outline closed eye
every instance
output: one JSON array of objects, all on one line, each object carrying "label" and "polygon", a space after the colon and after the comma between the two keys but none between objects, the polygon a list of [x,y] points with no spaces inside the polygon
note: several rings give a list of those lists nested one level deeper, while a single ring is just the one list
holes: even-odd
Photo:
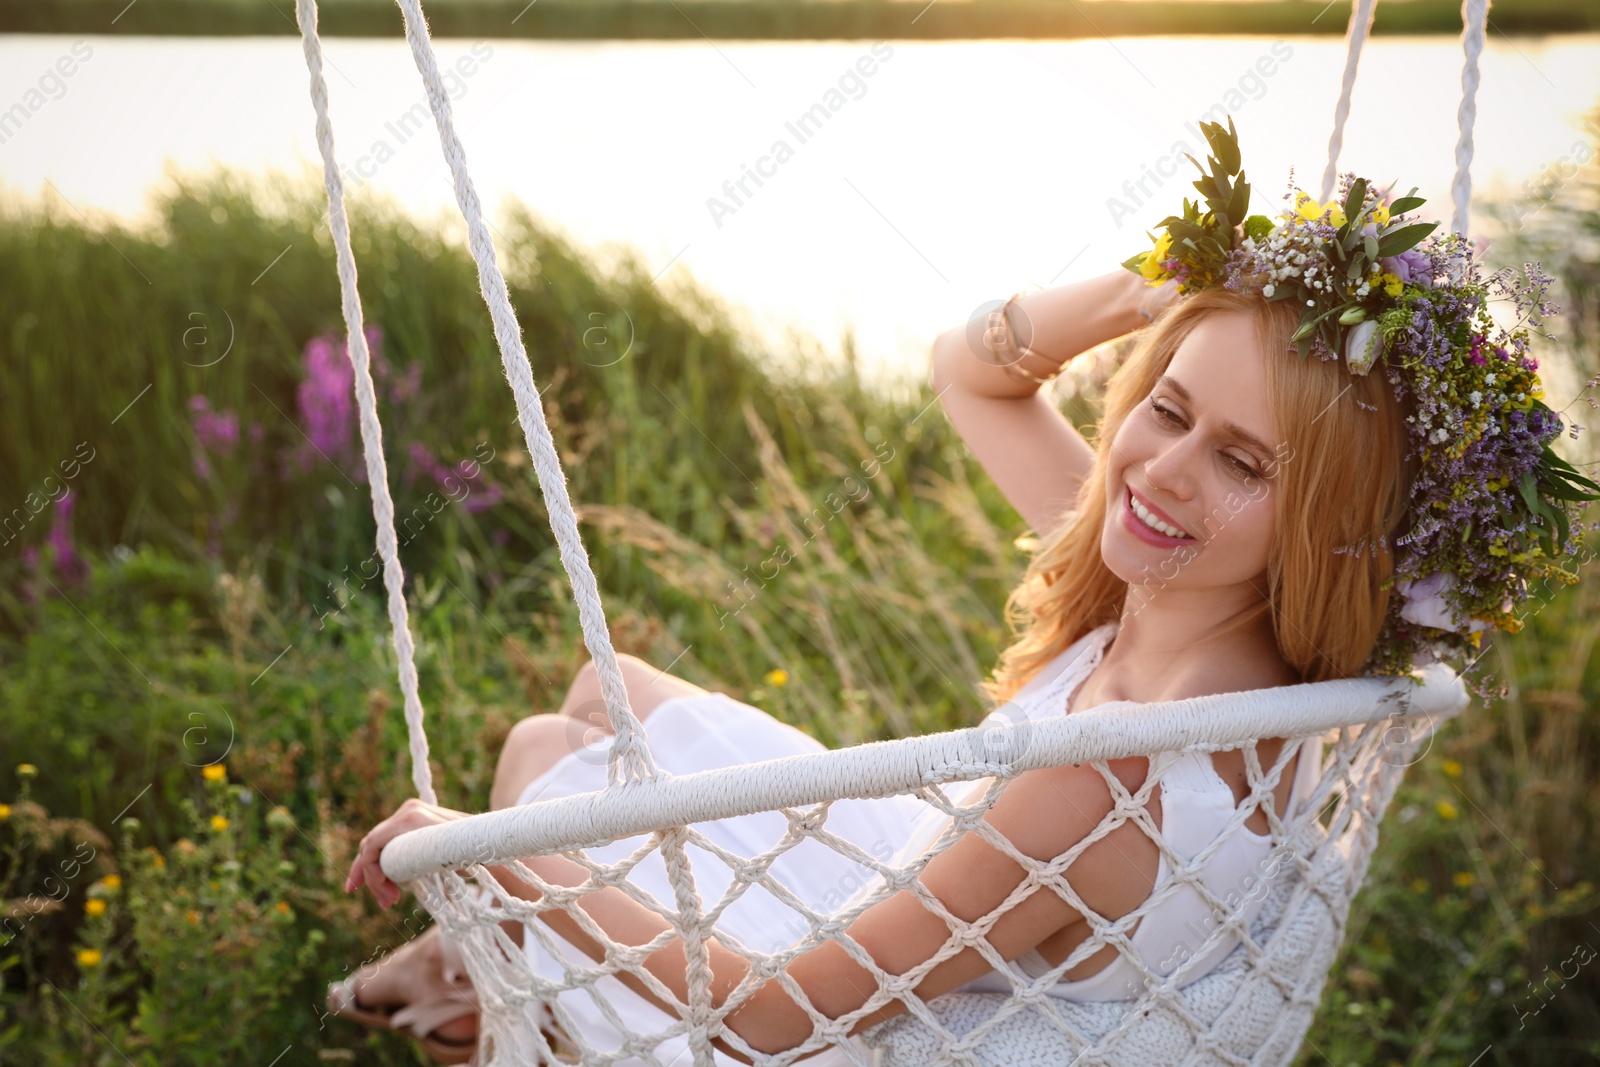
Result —
[{"label": "closed eye", "polygon": [[[1163,406],[1152,396],[1149,401],[1156,420],[1159,424],[1171,428],[1183,428],[1184,424],[1173,412]],[[1263,476],[1251,466],[1230,453],[1223,453],[1224,457],[1242,476],[1259,478]]]}]

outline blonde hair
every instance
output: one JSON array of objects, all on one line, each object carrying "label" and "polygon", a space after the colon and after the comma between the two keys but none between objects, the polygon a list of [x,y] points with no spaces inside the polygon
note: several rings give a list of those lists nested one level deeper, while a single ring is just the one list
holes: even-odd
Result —
[{"label": "blonde hair", "polygon": [[1270,610],[1276,643],[1285,661],[1307,682],[1354,676],[1366,666],[1383,626],[1391,591],[1383,586],[1393,573],[1392,545],[1410,521],[1407,507],[1417,464],[1405,458],[1410,403],[1398,401],[1381,365],[1362,377],[1349,374],[1341,359],[1298,358],[1289,341],[1300,320],[1297,306],[1218,288],[1199,291],[1175,301],[1138,339],[1132,353],[1108,383],[1102,414],[1089,436],[1098,454],[1073,506],[1054,530],[1036,540],[1024,578],[1006,599],[1005,616],[1016,638],[1001,654],[990,679],[979,684],[982,692],[997,704],[1008,700],[1048,662],[1093,628],[1120,620],[1130,586],[1107,567],[1100,553],[1110,446],[1126,418],[1150,393],[1185,338],[1206,315],[1230,311],[1252,314],[1267,362],[1267,387],[1283,441],[1271,475],[1277,522],[1262,600],[1213,633],[1226,632]]}]

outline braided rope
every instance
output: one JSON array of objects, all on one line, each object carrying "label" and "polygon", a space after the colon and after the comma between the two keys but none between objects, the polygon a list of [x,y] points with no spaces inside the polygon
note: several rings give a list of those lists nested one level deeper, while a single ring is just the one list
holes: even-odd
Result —
[{"label": "braided rope", "polygon": [[1464,61],[1461,79],[1462,97],[1458,110],[1459,135],[1455,151],[1456,168],[1451,188],[1453,209],[1452,230],[1463,235],[1468,233],[1471,186],[1470,168],[1474,149],[1473,137],[1476,115],[1476,95],[1480,80],[1479,59],[1483,46],[1490,0],[1463,0],[1462,12],[1463,22],[1462,42]]},{"label": "braided rope", "polygon": [[381,426],[376,407],[341,175],[336,164],[326,82],[324,77],[315,0],[297,0],[297,14],[311,83],[310,90],[316,114],[316,137],[323,164],[323,176],[329,204],[329,227],[335,243],[342,309],[359,406],[359,423],[377,533],[377,546],[382,557],[388,610],[404,702],[414,785],[419,798],[429,803],[436,802],[428,756],[428,743],[423,723],[424,711],[418,692],[418,679],[403,587],[403,574],[398,558],[393,504],[388,485]]},{"label": "braided rope", "polygon": [[[608,783],[654,778],[658,772],[639,721],[629,707],[626,688],[611,640],[597,584],[582,542],[560,462],[544,414],[518,324],[465,159],[419,0],[397,0],[404,13],[407,39],[426,88],[479,275],[480,289],[491,314],[497,343],[564,566],[573,587],[585,641],[593,659],[614,736],[607,762]],[[344,210],[342,182],[336,167],[314,0],[297,0],[304,48],[312,75],[312,93],[336,247],[343,306],[361,413],[361,428],[378,526],[378,547],[384,561],[390,613],[401,670],[414,779],[420,798],[434,801],[427,761],[427,748],[401,582],[393,517],[382,454],[382,438],[367,361],[355,267]]]},{"label": "braided rope", "polygon": [[1325,202],[1332,196],[1337,175],[1337,162],[1342,146],[1344,128],[1350,111],[1351,99],[1362,48],[1370,32],[1376,8],[1376,0],[1360,0],[1352,10],[1347,30],[1347,53],[1339,98],[1336,106],[1333,127],[1328,144],[1328,158],[1323,177],[1319,200]]}]

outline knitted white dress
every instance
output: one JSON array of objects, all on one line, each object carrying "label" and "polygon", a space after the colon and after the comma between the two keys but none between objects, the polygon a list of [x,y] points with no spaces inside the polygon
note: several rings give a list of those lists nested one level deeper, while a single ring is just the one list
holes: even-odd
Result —
[{"label": "knitted white dress", "polygon": [[[657,706],[643,722],[653,756],[661,769],[678,774],[823,750],[821,743],[750,705],[719,693],[674,698]],[[1206,754],[1178,755],[1160,781],[1163,837],[1176,853],[1190,859],[1222,832],[1235,810],[1233,795]],[[948,818],[918,798],[902,796],[834,802],[824,825],[879,860],[897,862],[917,855],[939,835]],[[1098,664],[1118,626],[1114,622],[1090,631],[1056,657],[986,721],[1011,722],[1063,715],[1073,693]],[[1199,893],[1186,884],[1137,924],[1130,938],[1149,972],[1165,976],[1186,960],[1221,919]],[[874,872],[809,838],[780,856],[771,866],[772,876],[819,912],[833,912],[873,886]],[[768,953],[789,947],[809,931],[803,919],[761,886],[752,884],[723,913],[716,927],[749,947]],[[1241,826],[1201,870],[1201,878],[1219,899],[1245,900],[1246,925],[1260,908],[1262,895],[1249,892],[1273,866],[1270,840]],[[521,793],[519,805],[605,787],[605,749],[601,745],[566,755]],[[746,858],[771,848],[789,828],[783,814],[765,812],[695,825],[707,838]],[[1056,982],[1049,993],[1069,1000],[1106,1001],[1136,997],[1144,979],[1120,952],[1111,963],[1087,979]],[[573,1016],[585,1048],[616,1050],[624,1040],[586,989],[560,993],[560,1005]],[[656,1033],[673,1020],[613,978],[603,977],[594,986],[635,1033]],[[688,853],[702,897],[717,900],[733,881],[727,863],[691,845]],[[653,851],[630,873],[630,881],[667,903],[674,897],[658,852]],[[1313,781],[1320,754],[1312,744],[1301,756],[1290,801],[1291,815]],[[525,937],[526,950],[535,972],[556,979],[564,967],[532,937]],[[620,862],[647,841],[635,837],[587,850],[598,862]],[[1231,932],[1209,949],[1187,978],[1200,979],[1239,943]],[[654,1051],[660,1065],[690,1063],[686,1038],[665,1039]],[[1052,968],[1034,949],[1008,963],[1021,977],[1038,977]],[[1011,981],[994,971],[962,987],[966,991],[1011,991]],[[987,779],[944,787],[957,804],[990,784]],[[843,1049],[831,1049],[804,1061],[813,1067],[853,1062]],[[560,943],[570,965],[587,968],[595,962],[574,947]],[[1163,855],[1154,885],[1162,887],[1172,873]],[[632,1066],[649,1060],[630,1058],[617,1061]],[[717,1053],[718,1064],[736,1062]]]}]

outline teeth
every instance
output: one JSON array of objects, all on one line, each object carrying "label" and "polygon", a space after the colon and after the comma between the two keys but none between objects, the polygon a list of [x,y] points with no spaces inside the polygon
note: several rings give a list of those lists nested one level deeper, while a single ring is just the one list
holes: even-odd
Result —
[{"label": "teeth", "polygon": [[1179,529],[1166,523],[1159,519],[1130,494],[1129,498],[1132,509],[1144,524],[1151,528],[1168,536],[1179,538],[1188,538],[1189,536]]}]

